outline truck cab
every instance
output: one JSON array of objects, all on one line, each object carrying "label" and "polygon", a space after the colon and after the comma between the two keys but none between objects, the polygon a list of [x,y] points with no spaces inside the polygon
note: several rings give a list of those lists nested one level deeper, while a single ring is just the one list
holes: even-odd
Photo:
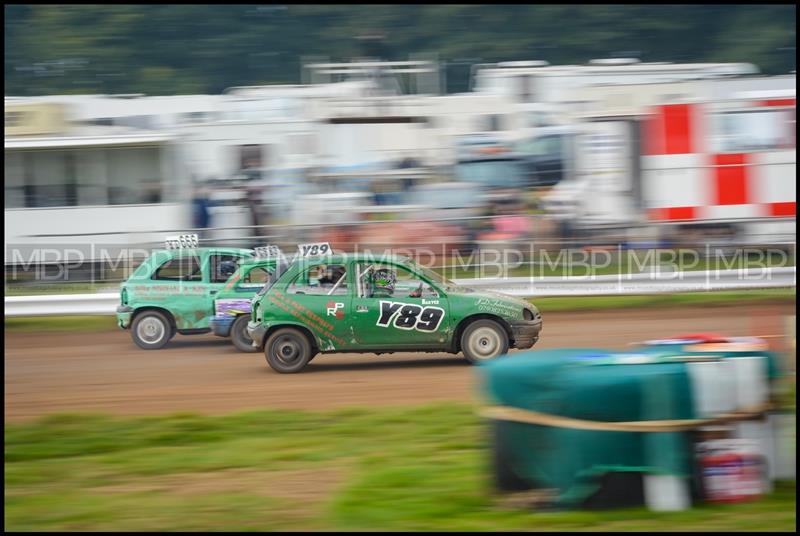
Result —
[{"label": "truck cab", "polygon": [[455,173],[457,181],[471,183],[487,190],[519,190],[525,187],[523,162],[511,149],[509,145],[494,135],[490,134],[472,134],[460,136],[456,141],[456,161]]}]

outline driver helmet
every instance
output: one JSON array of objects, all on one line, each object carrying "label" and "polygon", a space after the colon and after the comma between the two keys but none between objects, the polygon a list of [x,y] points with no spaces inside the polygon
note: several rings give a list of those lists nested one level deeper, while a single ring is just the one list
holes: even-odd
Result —
[{"label": "driver helmet", "polygon": [[379,269],[374,272],[372,279],[372,284],[373,296],[391,296],[394,292],[396,280],[396,275],[394,270],[386,269]]},{"label": "driver helmet", "polygon": [[236,271],[238,267],[236,262],[231,260],[226,260],[219,263],[217,271],[219,276],[227,279]]}]

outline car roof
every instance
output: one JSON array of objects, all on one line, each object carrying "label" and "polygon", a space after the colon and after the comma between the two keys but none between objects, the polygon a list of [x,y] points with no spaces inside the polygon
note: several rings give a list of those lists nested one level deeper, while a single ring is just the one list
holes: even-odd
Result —
[{"label": "car roof", "polygon": [[360,253],[343,253],[321,256],[295,257],[291,259],[291,262],[301,262],[299,261],[312,262],[323,261],[328,264],[345,263],[352,261],[377,262],[404,263],[411,261],[410,257],[402,255],[370,253],[362,252]]},{"label": "car roof", "polygon": [[212,253],[233,254],[247,255],[251,256],[254,254],[254,250],[250,249],[227,247],[198,247],[196,248],[164,249],[153,250],[153,254],[159,254],[177,252],[195,252],[199,253],[204,252]]},{"label": "car roof", "polygon": [[253,258],[248,258],[239,262],[239,266],[242,267],[253,265],[263,264],[276,263],[280,261],[280,257],[251,257]]}]

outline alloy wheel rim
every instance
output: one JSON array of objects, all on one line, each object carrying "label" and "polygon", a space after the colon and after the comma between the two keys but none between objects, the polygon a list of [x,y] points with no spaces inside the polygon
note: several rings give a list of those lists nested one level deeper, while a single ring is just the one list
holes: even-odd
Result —
[{"label": "alloy wheel rim", "polygon": [[473,332],[469,342],[471,352],[479,359],[489,359],[499,354],[501,350],[501,337],[494,329],[487,327],[481,327]]},{"label": "alloy wheel rim", "polygon": [[137,336],[148,344],[155,344],[161,341],[165,335],[166,331],[164,324],[156,318],[152,317],[147,317],[140,322],[137,327]]}]

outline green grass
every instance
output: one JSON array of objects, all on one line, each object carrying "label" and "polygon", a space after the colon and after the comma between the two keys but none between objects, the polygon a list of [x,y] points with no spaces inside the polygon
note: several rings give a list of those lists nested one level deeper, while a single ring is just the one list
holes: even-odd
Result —
[{"label": "green grass", "polygon": [[118,329],[115,315],[92,315],[90,316],[73,316],[9,318],[5,317],[5,332],[30,332],[51,331],[55,332],[72,331],[79,331],[94,332]]},{"label": "green grass", "polygon": [[624,308],[640,308],[693,306],[694,307],[767,303],[796,303],[796,289],[776,288],[774,289],[757,289],[742,291],[728,291],[696,292],[642,295],[556,297],[529,298],[543,312],[594,310]]},{"label": "green grass", "polygon": [[780,484],[770,496],[753,503],[717,506],[703,505],[681,513],[654,513],[642,508],[597,512],[574,511],[544,512],[511,504],[491,492],[486,431],[475,407],[464,404],[438,404],[411,408],[339,410],[335,412],[263,411],[213,417],[185,414],[165,417],[125,418],[70,415],[52,416],[34,423],[5,425],[5,526],[10,531],[196,530],[477,531],[545,530],[644,531],[680,530],[684,531],[795,530],[795,481]]},{"label": "green grass", "polygon": [[6,284],[4,291],[6,296],[20,296],[37,295],[60,294],[83,294],[100,293],[119,292],[121,283],[110,283],[106,282],[90,283],[50,283]]}]

